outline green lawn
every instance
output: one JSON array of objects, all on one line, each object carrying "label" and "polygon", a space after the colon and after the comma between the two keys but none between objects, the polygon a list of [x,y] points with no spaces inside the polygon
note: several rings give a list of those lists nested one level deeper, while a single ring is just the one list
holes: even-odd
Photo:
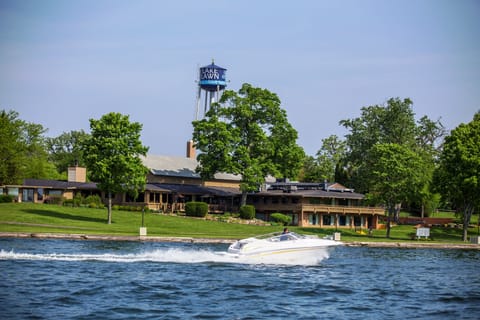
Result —
[{"label": "green lawn", "polygon": [[[106,225],[107,209],[75,208],[54,205],[23,203],[9,203],[0,205],[0,232],[50,233],[111,235],[138,235],[141,224],[141,212],[112,211],[112,225]],[[145,222],[149,236],[209,238],[237,239],[281,230],[282,226],[260,226],[212,221],[196,218],[149,213],[145,213]],[[338,229],[343,241],[412,241],[410,235],[416,231],[413,226],[394,226],[391,231],[391,239],[385,239],[385,230],[374,230],[372,238],[368,236],[366,230]],[[432,240],[418,240],[451,243],[461,243],[462,229],[433,227],[431,231]],[[337,230],[328,229],[289,227],[290,230],[322,236],[331,234]],[[477,234],[477,227],[469,229],[469,234]]]}]

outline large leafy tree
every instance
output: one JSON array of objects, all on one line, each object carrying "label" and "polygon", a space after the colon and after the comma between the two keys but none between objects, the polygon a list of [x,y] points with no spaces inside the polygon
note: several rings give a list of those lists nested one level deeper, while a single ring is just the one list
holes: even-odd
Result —
[{"label": "large leafy tree", "polygon": [[18,119],[18,113],[13,111],[8,111],[2,110],[0,113],[0,183],[7,184],[19,184],[24,176],[25,170],[26,157],[25,153],[26,149],[26,145],[22,138],[24,122]]},{"label": "large leafy tree", "polygon": [[264,182],[266,176],[271,175],[287,178],[294,178],[300,170],[304,156],[304,150],[296,144],[297,132],[288,122],[286,112],[280,107],[281,103],[277,95],[265,89],[257,88],[244,83],[238,92],[228,90],[224,92],[219,102],[213,104],[204,119],[193,122],[193,140],[197,149],[201,152],[198,156],[199,164],[198,171],[204,179],[212,179],[215,173],[222,172],[241,175],[242,206],[246,201],[247,193],[258,189]]},{"label": "large leafy tree", "polygon": [[20,184],[24,178],[53,179],[58,178],[58,175],[53,165],[48,160],[44,142],[44,133],[47,131],[39,124],[29,123],[19,119],[19,114],[14,111],[8,111],[2,110],[0,113],[0,183],[7,184]]},{"label": "large leafy tree", "polygon": [[440,164],[435,173],[435,185],[444,198],[452,202],[463,215],[463,241],[467,240],[468,225],[475,210],[480,210],[480,112],[476,112],[473,120],[467,124],[462,124],[453,130],[445,139],[442,152],[440,156]]},{"label": "large leafy tree", "polygon": [[316,158],[308,157],[305,160],[303,170],[304,172],[303,181],[316,182],[327,180],[328,181],[335,181],[336,175],[335,176],[336,169],[340,164],[341,160],[345,157],[346,146],[345,141],[341,140],[336,135],[332,135],[322,140],[322,144],[321,149],[317,151]]},{"label": "large leafy tree", "polygon": [[72,131],[63,133],[57,137],[46,139],[46,145],[50,161],[54,163],[59,173],[66,173],[69,166],[76,164],[83,166],[85,164],[83,159],[82,146],[83,142],[90,136],[82,130],[78,131]]},{"label": "large leafy tree", "polygon": [[349,184],[355,187],[358,191],[366,193],[369,189],[367,182],[367,178],[369,174],[369,168],[366,164],[369,150],[376,144],[393,143],[410,147],[415,146],[415,134],[416,130],[414,114],[411,106],[413,102],[409,99],[392,98],[387,101],[386,105],[375,105],[361,108],[361,117],[339,121],[341,125],[350,130],[346,137],[346,142],[348,149],[346,156],[346,163],[345,170],[351,171]]},{"label": "large leafy tree", "polygon": [[112,194],[119,192],[128,192],[132,194],[136,197],[139,191],[144,190],[146,182],[147,168],[143,165],[140,155],[145,156],[148,150],[148,147],[143,146],[140,140],[140,136],[142,127],[140,123],[129,121],[129,116],[114,112],[103,115],[100,120],[90,119],[91,136],[83,142],[83,146],[84,158],[91,180],[97,182],[98,187],[107,194],[108,200],[108,215],[107,224],[112,223],[111,216]]},{"label": "large leafy tree", "polygon": [[53,163],[48,161],[48,154],[46,150],[44,133],[47,131],[41,124],[28,123],[24,123],[23,130],[23,140],[26,144],[26,149],[25,149],[27,160],[25,168],[25,178],[48,179],[56,179],[60,177]]},{"label": "large leafy tree", "polygon": [[[442,124],[438,121],[433,121],[424,116],[416,123],[411,100],[407,99],[392,98],[384,105],[376,105],[362,108],[360,117],[339,122],[351,132],[346,135],[347,152],[341,167],[338,167],[338,174],[343,177],[345,183],[364,193],[369,193],[371,188],[370,182],[372,174],[372,168],[370,164],[372,157],[371,150],[378,144],[394,144],[407,148],[414,152],[424,165],[423,170],[424,186],[417,192],[412,193],[403,201],[411,203],[416,202],[423,206],[428,199],[433,199],[429,186],[433,173],[438,147],[438,143],[444,132]],[[398,217],[398,209],[394,217]]]},{"label": "large leafy tree", "polygon": [[373,198],[376,202],[384,204],[388,211],[387,220],[386,237],[390,238],[390,231],[391,221],[396,213],[398,204],[409,199],[410,196],[422,190],[425,184],[425,164],[422,158],[413,150],[403,145],[391,143],[385,144],[377,144],[372,147],[369,152],[366,160],[366,164],[370,169],[370,173],[367,180],[370,188],[369,197]]}]

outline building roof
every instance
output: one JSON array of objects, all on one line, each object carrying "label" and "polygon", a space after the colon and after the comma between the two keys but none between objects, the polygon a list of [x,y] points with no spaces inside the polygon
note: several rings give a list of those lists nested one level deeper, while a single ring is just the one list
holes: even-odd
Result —
[{"label": "building roof", "polygon": [[[205,197],[214,196],[233,196],[241,194],[238,188],[218,187],[207,187],[198,185],[180,184],[150,183],[147,183],[144,190],[170,193],[207,196]],[[35,188],[54,189],[65,190],[69,189],[92,190],[97,190],[97,184],[93,182],[71,182],[59,180],[31,179],[25,179],[23,185],[18,186],[20,187],[29,188],[27,187]]]},{"label": "building roof", "polygon": [[35,179],[24,179],[24,183],[23,183],[22,187],[38,187],[50,189],[72,189],[76,188],[81,189],[97,189],[97,184],[93,182],[72,182],[61,180],[57,180]]},{"label": "building roof", "polygon": [[326,182],[320,183],[309,183],[287,182],[278,182],[268,185],[268,190],[257,193],[259,195],[276,195],[295,196],[319,198],[330,198],[353,199],[363,199],[364,195],[359,193],[355,193],[353,189],[347,188],[339,183],[330,183]]},{"label": "building roof", "polygon": [[351,192],[332,191],[328,191],[317,189],[313,189],[309,190],[297,190],[293,191],[279,190],[274,190],[262,191],[254,194],[257,196],[271,196],[275,195],[276,196],[292,197],[315,198],[328,198],[351,199],[363,199],[364,195],[359,193]]},{"label": "building roof", "polygon": [[[199,162],[195,159],[183,157],[163,156],[147,154],[147,156],[142,158],[143,163],[150,171],[153,175],[160,176],[164,176],[188,178],[193,178],[200,179],[200,175],[196,171]],[[218,180],[224,180],[239,181],[241,180],[240,176],[226,173],[217,173],[213,177]]]},{"label": "building roof", "polygon": [[[164,191],[176,194],[182,195],[186,194],[191,195],[198,195],[203,197],[220,196],[235,196],[241,194],[238,188],[216,187],[207,187],[199,185],[179,184],[152,183],[147,186],[155,186]],[[147,188],[149,190],[153,190]]]}]

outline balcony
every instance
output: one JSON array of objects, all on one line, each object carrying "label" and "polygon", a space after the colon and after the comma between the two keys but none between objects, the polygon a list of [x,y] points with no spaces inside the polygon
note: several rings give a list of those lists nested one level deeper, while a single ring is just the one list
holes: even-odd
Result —
[{"label": "balcony", "polygon": [[361,214],[376,215],[384,215],[386,211],[382,208],[378,207],[354,206],[328,205],[320,204],[286,204],[280,203],[266,204],[262,204],[258,203],[254,205],[257,211],[281,212],[284,213],[292,212],[297,213],[311,213],[334,214],[350,214],[357,215]]}]

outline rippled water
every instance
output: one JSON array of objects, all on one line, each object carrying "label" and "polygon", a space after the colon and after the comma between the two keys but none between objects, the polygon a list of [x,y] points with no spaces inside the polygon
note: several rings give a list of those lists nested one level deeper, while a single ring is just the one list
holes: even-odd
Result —
[{"label": "rippled water", "polygon": [[454,250],[359,248],[337,247],[317,259],[314,265],[309,261],[298,261],[298,265],[256,264],[236,259],[224,254],[228,245],[85,241],[19,239],[0,239],[0,319],[319,319],[323,318],[340,319],[478,319],[480,314],[480,251]]}]

